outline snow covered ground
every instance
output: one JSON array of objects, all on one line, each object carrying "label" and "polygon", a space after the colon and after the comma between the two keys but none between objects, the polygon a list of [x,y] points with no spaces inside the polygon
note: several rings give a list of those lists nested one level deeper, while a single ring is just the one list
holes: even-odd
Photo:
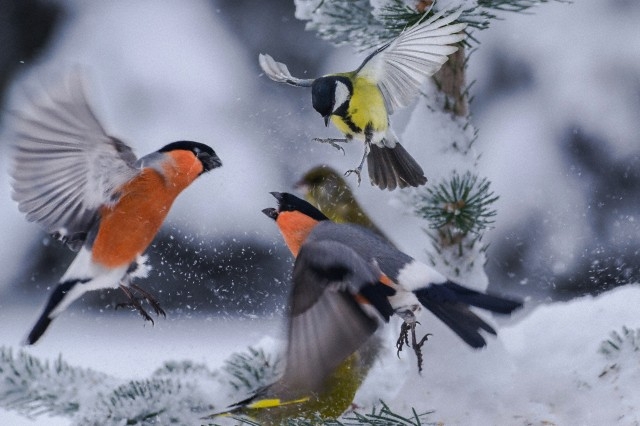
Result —
[{"label": "snow covered ground", "polygon": [[[398,412],[410,414],[411,407],[419,413],[435,410],[427,419],[448,424],[470,425],[503,424],[523,425],[536,424],[630,425],[640,423],[640,393],[636,392],[640,375],[640,319],[636,311],[640,303],[640,285],[628,285],[596,297],[583,297],[572,301],[539,306],[506,322],[499,321],[499,338],[490,340],[487,348],[477,351],[471,350],[434,318],[424,315],[422,329],[434,333],[425,346],[425,369],[420,376],[416,370],[415,359],[405,350],[398,359],[394,346],[396,323],[384,330],[386,348],[354,400],[366,412],[371,405],[382,399]],[[139,318],[105,315],[71,315],[60,319],[45,340],[27,352],[51,361],[59,352],[70,365],[88,367],[122,379],[145,379],[166,361],[192,360],[216,368],[233,352],[245,352],[247,346],[259,346],[266,336],[282,337],[279,319],[263,320],[199,318],[158,320],[154,328],[143,326]],[[31,319],[20,309],[0,312],[0,335],[3,341],[14,347]],[[32,421],[0,410],[2,424],[22,425],[69,424],[68,419],[42,417]],[[622,335],[624,326],[638,335],[624,338],[622,344],[611,337],[612,331]],[[602,343],[609,338],[620,348],[609,347],[609,355],[601,352]]]}]

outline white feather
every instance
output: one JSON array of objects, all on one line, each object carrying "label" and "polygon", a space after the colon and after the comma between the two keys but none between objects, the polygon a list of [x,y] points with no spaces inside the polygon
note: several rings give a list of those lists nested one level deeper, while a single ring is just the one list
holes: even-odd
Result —
[{"label": "white feather", "polygon": [[80,69],[75,69],[63,78],[33,92],[25,87],[26,103],[13,112],[9,126],[14,135],[15,151],[13,172],[13,199],[18,202],[19,209],[26,214],[28,220],[37,222],[49,232],[70,235],[87,231],[94,219],[96,211],[99,207],[112,201],[116,191],[121,185],[131,179],[138,171],[134,168],[135,156],[127,145],[107,135],[91,110],[85,97]]},{"label": "white feather", "polygon": [[350,99],[350,92],[348,88],[345,84],[338,80],[336,82],[334,104],[333,112],[334,112]]},{"label": "white feather", "polygon": [[397,283],[409,291],[414,291],[423,288],[430,284],[436,284],[446,282],[446,277],[431,267],[423,263],[416,260],[411,261],[413,262],[408,263],[398,272]]},{"label": "white feather", "polygon": [[458,48],[452,45],[465,39],[462,31],[466,28],[466,24],[461,23],[448,25],[460,17],[461,11],[443,17],[445,12],[438,13],[425,22],[417,24],[401,33],[395,40],[379,49],[366,59],[358,70],[359,74],[377,83],[384,96],[388,114],[392,114],[397,109],[409,105],[418,94],[421,87],[429,77],[436,73],[447,60],[449,55],[455,52]]}]

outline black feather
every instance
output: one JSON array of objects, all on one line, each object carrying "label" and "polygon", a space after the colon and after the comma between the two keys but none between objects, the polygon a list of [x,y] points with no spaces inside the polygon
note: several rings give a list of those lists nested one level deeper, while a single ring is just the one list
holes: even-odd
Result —
[{"label": "black feather", "polygon": [[52,294],[51,294],[43,312],[38,320],[30,332],[25,342],[26,345],[31,345],[38,341],[54,318],[50,316],[51,312],[55,309],[64,298],[64,297],[75,285],[90,281],[86,280],[74,280],[61,283],[57,286]]},{"label": "black feather", "polygon": [[469,305],[500,314],[509,314],[522,306],[522,302],[479,292],[462,286],[450,281],[441,284],[433,284],[414,292],[420,303],[440,319],[465,341],[470,346],[477,348],[485,346],[486,342],[480,333],[481,329],[495,335],[496,331],[492,327],[470,310]]},{"label": "black feather", "polygon": [[380,147],[374,144],[370,144],[370,151],[367,158],[368,170],[371,182],[382,189],[394,190],[397,187],[404,188],[409,186],[414,187],[424,185],[427,181],[422,168],[408,152],[404,149],[400,143],[396,143],[395,147],[391,148],[385,147]]}]

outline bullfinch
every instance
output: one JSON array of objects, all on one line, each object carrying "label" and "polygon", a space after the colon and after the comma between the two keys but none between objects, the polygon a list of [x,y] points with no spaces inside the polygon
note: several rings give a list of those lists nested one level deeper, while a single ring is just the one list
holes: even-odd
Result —
[{"label": "bullfinch", "polygon": [[65,243],[78,253],[50,295],[42,313],[25,340],[25,344],[31,345],[41,337],[53,319],[59,315],[74,301],[88,291],[120,287],[146,320],[152,320],[141,305],[136,293],[151,304],[156,314],[165,314],[158,303],[150,294],[131,282],[133,277],[146,275],[147,268],[142,255],[154,238],[177,196],[202,174],[221,166],[221,161],[211,147],[201,143],[189,141],[173,142],[152,153],[137,159],[129,145],[107,134],[86,100],[83,71],[74,67],[69,73],[36,91],[25,87],[26,101],[23,106],[12,112],[12,126],[15,150],[12,174],[13,199],[29,221],[36,222],[55,238]]}]

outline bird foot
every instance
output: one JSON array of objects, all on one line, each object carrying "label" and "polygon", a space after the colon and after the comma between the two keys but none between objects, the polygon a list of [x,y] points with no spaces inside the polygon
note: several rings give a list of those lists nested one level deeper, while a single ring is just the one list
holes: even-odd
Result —
[{"label": "bird foot", "polygon": [[402,323],[399,337],[396,343],[397,355],[399,358],[400,353],[405,345],[410,346],[409,337],[409,331],[411,331],[411,347],[416,355],[419,372],[422,372],[423,360],[422,347],[424,344],[432,334],[429,333],[425,334],[418,342],[415,329],[416,325],[420,323],[416,321],[410,323],[404,322]]},{"label": "bird foot", "polygon": [[[129,302],[120,303],[116,305],[116,309],[123,307],[135,308],[146,321],[150,321],[153,325],[155,324],[152,318],[142,306],[139,300],[146,300],[152,308],[157,317],[161,315],[166,318],[166,313],[161,307],[158,301],[149,293],[137,285],[129,284],[129,286],[120,285],[120,287],[129,299]],[[133,292],[139,293],[141,297],[137,297]]]},{"label": "bird foot", "polygon": [[347,139],[325,138],[314,138],[313,141],[321,143],[325,143],[330,145],[339,150],[340,151],[342,151],[343,155],[346,155],[344,148],[341,146],[337,144],[340,143],[347,143],[348,141]]},{"label": "bird foot", "polygon": [[361,168],[355,168],[357,169],[353,169],[347,170],[344,174],[344,176],[347,177],[353,173],[355,173],[357,177],[357,182],[358,186],[360,185],[361,181]]}]

